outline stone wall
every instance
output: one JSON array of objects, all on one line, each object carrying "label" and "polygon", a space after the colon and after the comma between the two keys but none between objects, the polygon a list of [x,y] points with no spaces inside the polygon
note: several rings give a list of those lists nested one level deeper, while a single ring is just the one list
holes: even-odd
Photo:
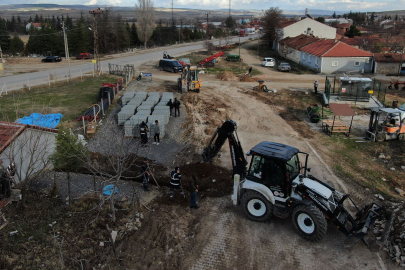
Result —
[{"label": "stone wall", "polygon": [[400,63],[394,62],[389,63],[385,62],[380,62],[376,63],[376,73],[381,74],[397,74],[398,72]]}]

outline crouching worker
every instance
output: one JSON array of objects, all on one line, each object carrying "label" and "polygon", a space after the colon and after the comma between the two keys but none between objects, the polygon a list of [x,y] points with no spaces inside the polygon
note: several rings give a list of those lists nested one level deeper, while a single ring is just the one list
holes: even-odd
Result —
[{"label": "crouching worker", "polygon": [[184,195],[181,183],[181,176],[180,169],[179,167],[175,167],[175,170],[171,172],[170,187],[170,200],[173,200],[174,196],[174,189],[178,189],[180,190],[180,194],[184,196]]}]

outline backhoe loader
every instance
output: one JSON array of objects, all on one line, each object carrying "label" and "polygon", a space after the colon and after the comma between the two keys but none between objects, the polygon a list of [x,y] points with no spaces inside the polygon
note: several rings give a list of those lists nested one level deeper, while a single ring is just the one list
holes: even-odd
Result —
[{"label": "backhoe loader", "polygon": [[198,93],[199,93],[200,90],[202,85],[201,83],[201,79],[198,78],[198,72],[197,68],[186,65],[183,70],[182,74],[180,78],[178,78],[178,84],[177,84],[179,92],[186,93],[189,91],[194,91]]},{"label": "backhoe loader", "polygon": [[[361,209],[357,207],[347,194],[342,194],[329,184],[322,181],[309,173],[308,162],[309,154],[300,151],[294,147],[278,143],[265,141],[258,144],[247,152],[247,156],[251,156],[251,161],[249,166],[236,132],[237,124],[232,120],[227,120],[217,129],[208,145],[202,152],[203,161],[210,162],[219,152],[226,140],[228,139],[233,169],[234,187],[232,198],[234,205],[241,205],[246,216],[250,219],[256,221],[268,221],[273,215],[282,218],[291,216],[296,229],[302,237],[310,241],[316,241],[323,238],[327,230],[327,220],[331,221],[354,244],[361,240],[366,246],[370,244],[365,236],[376,220],[385,218],[390,220],[394,217],[382,207],[375,203],[368,204]],[[348,198],[358,210],[353,217],[343,204]]]}]

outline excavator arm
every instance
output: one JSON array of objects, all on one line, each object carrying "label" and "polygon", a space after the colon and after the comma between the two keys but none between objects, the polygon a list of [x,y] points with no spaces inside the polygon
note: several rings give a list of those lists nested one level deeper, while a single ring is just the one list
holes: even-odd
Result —
[{"label": "excavator arm", "polygon": [[202,157],[204,162],[208,162],[212,160],[218,153],[228,138],[230,150],[232,163],[233,167],[233,175],[237,174],[242,175],[245,171],[248,163],[245,157],[241,144],[236,133],[237,127],[237,123],[230,119],[224,122],[222,126],[217,129],[214,134],[207,147],[203,149]]}]

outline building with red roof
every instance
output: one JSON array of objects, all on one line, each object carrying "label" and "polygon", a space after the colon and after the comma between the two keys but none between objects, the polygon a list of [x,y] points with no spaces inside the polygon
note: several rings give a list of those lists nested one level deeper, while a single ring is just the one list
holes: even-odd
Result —
[{"label": "building with red roof", "polygon": [[405,73],[405,55],[402,53],[376,53],[374,54],[375,64],[375,73],[391,75],[400,73]]},{"label": "building with red roof", "polygon": [[[336,28],[327,25],[319,22],[311,18],[308,17],[303,19],[297,20],[288,20],[280,23],[279,27],[280,31],[280,36],[279,40],[289,37],[296,37],[303,34],[305,35],[312,36],[320,38],[326,38],[330,39],[332,38],[336,38]],[[278,40],[273,47],[278,49]]]},{"label": "building with red roof", "polygon": [[323,39],[312,36],[301,35],[295,38],[287,38],[280,41],[279,54],[295,62],[322,73],[330,74],[331,73],[354,72],[365,73],[372,72],[373,55],[372,54],[349,45],[336,39]]}]

